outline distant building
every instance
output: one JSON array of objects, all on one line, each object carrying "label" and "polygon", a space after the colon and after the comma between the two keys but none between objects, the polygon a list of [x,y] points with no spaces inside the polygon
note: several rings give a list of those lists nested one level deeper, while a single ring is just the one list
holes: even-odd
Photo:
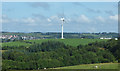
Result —
[{"label": "distant building", "polygon": [[102,36],[100,39],[104,39]]},{"label": "distant building", "polygon": [[100,39],[113,39],[111,38],[105,38],[101,37]]},{"label": "distant building", "polygon": [[118,38],[115,38],[115,40],[118,40]]}]

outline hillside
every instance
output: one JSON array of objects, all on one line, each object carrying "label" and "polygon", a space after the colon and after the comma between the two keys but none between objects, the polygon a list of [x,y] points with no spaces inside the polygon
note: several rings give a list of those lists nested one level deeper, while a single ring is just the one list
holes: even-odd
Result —
[{"label": "hillside", "polygon": [[[3,44],[2,49],[2,54],[3,58],[2,63],[4,71],[5,70],[11,70],[9,69],[16,70],[33,70],[48,68],[46,69],[53,68],[62,67],[71,66],[77,65],[77,67],[69,67],[72,68],[85,68],[84,65],[79,67],[79,65],[83,64],[87,64],[88,66],[85,67],[88,69],[95,66],[93,65],[88,65],[88,64],[103,63],[113,63],[118,61],[119,63],[118,50],[119,49],[118,46],[120,46],[116,43],[119,41],[113,40],[115,39],[111,40],[91,39],[54,39],[40,39],[38,40],[28,40],[22,41],[24,40],[19,41],[2,43]],[[117,67],[117,65],[115,64],[111,65],[107,64],[109,65],[100,65],[100,69],[101,68],[105,67],[107,69],[108,67],[108,69],[113,67],[113,69]],[[70,69],[68,67],[66,68]],[[115,51],[112,51],[113,50]]]}]

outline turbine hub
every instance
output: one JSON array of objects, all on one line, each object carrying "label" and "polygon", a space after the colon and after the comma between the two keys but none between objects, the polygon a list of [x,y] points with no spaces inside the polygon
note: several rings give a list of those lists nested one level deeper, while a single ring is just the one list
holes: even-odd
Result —
[{"label": "turbine hub", "polygon": [[61,18],[62,21],[64,21],[64,18]]}]

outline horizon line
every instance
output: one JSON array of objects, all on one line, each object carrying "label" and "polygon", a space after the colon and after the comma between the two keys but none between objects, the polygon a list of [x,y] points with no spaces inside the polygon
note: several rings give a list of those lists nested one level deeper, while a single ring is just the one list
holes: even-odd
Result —
[{"label": "horizon line", "polygon": [[[13,31],[0,31],[0,33],[4,33],[2,32],[9,33],[62,33],[60,32],[53,32],[55,31],[51,32],[53,31],[45,32],[36,31],[34,32],[23,32],[17,31],[19,32]],[[120,33],[118,32],[108,32],[102,31],[104,32],[63,32],[66,33]]]}]

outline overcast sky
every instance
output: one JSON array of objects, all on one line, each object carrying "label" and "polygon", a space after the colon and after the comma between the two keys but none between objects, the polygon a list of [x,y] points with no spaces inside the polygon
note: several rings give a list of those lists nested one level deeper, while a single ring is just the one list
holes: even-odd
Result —
[{"label": "overcast sky", "polygon": [[18,32],[61,32],[61,23],[60,18],[64,16],[65,18],[64,28],[64,32],[118,32],[118,9],[117,2],[4,2],[2,6],[2,29],[3,31]]}]

